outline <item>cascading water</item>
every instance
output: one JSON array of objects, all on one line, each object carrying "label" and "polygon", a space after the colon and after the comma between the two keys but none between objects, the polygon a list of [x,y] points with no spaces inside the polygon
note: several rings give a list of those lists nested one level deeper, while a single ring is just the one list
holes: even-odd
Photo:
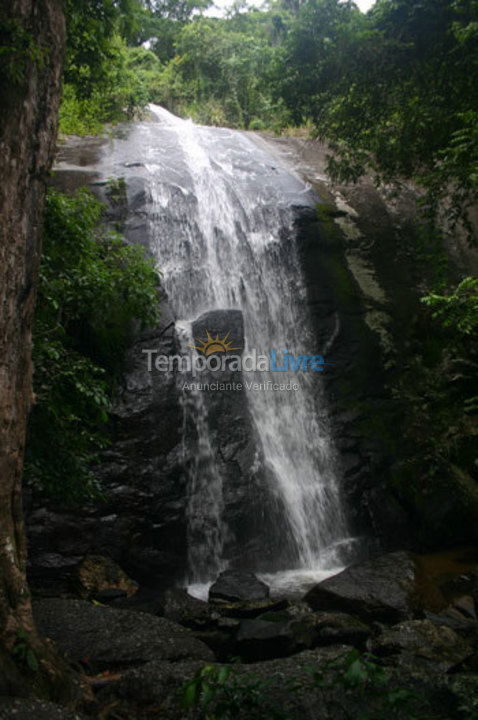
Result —
[{"label": "cascading water", "polygon": [[[142,137],[147,136],[146,166],[149,173],[155,210],[150,219],[153,250],[163,274],[162,282],[178,321],[176,325],[184,354],[194,352],[187,347],[194,343],[190,323],[203,313],[217,309],[241,309],[244,320],[246,350],[267,354],[271,351],[314,354],[314,347],[293,227],[293,205],[313,205],[309,189],[245,134],[227,129],[203,127],[178,118],[158,106],[150,106],[158,122],[141,124]],[[333,447],[327,429],[327,418],[320,386],[320,372],[248,372],[247,382],[257,382],[265,389],[247,390],[247,401],[255,432],[256,443],[268,473],[270,501],[279,513],[283,541],[266,578],[273,584],[290,575],[326,576],[342,564],[341,550],[348,541],[340,498]],[[188,514],[190,558],[189,583],[206,583],[228,564],[224,553],[229,530],[223,515],[223,480],[216,464],[216,452],[210,437],[204,390],[187,390],[184,395],[184,454],[190,479]],[[269,390],[267,381],[278,382],[294,381],[297,390]]]}]

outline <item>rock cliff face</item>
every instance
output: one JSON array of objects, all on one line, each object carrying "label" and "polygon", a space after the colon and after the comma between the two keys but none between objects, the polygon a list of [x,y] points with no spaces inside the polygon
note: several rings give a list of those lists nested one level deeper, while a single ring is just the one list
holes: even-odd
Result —
[{"label": "rock cliff face", "polygon": [[[408,433],[407,420],[417,409],[412,404],[424,403],[420,382],[426,382],[426,370],[421,381],[413,370],[414,358],[418,358],[418,369],[426,363],[424,355],[439,351],[439,344],[433,347],[434,328],[420,300],[434,274],[433,253],[440,253],[452,280],[478,271],[478,253],[458,231],[443,234],[441,250],[429,250],[421,234],[418,204],[419,191],[411,185],[403,185],[399,194],[377,190],[368,178],[356,185],[334,186],[326,177],[325,147],[313,141],[290,138],[266,139],[267,145],[315,188],[321,198],[315,213],[308,208],[301,209],[298,218],[299,239],[310,307],[314,318],[317,343],[337,365],[327,378],[326,390],[332,413],[333,434],[340,452],[350,517],[357,531],[375,537],[382,547],[392,549],[403,547],[430,548],[461,542],[477,542],[478,487],[471,475],[449,466],[441,476],[428,483],[413,470],[413,460],[422,450]],[[432,423],[422,428],[417,420],[415,434],[430,437],[434,430]]]},{"label": "rock cliff face", "polygon": [[[323,150],[313,142],[267,139],[268,146],[313,185],[320,199],[316,209],[310,204],[294,206],[295,223],[309,306],[313,317],[316,351],[335,364],[324,375],[334,438],[340,455],[348,513],[354,534],[368,537],[368,552],[410,546],[417,542],[417,516],[389,487],[394,465],[401,450],[398,408],[390,390],[406,359],[410,325],[419,308],[419,283],[412,248],[415,241],[416,193],[410,188],[397,199],[387,200],[367,182],[353,187],[334,188],[325,180]],[[67,587],[72,568],[87,554],[110,554],[134,580],[149,586],[169,586],[184,576],[188,553],[188,485],[194,457],[185,455],[182,436],[189,419],[174,375],[154,370],[148,371],[145,351],[152,348],[167,356],[176,355],[180,341],[167,297],[161,297],[162,321],[156,329],[139,335],[127,354],[123,380],[112,415],[114,443],[105,454],[97,473],[105,488],[105,502],[73,511],[35,504],[29,515],[31,575],[38,583]],[[266,493],[266,470],[254,450],[251,425],[243,393],[208,395],[211,430],[219,450],[218,465],[231,490],[224,498],[225,511],[231,530],[230,556],[235,567],[247,566],[248,556],[263,553],[266,567],[282,538],[275,518],[261,515],[261,493]],[[125,181],[105,182],[105,141],[69,141],[61,148],[54,181],[60,189],[71,190],[86,183],[108,203],[107,222],[123,232],[128,241],[150,246],[152,197],[137,158],[125,158],[121,171]],[[215,329],[234,330],[235,341],[243,336],[241,313],[231,310],[215,320]],[[193,326],[194,337],[202,337],[211,318],[203,316]],[[253,547],[244,543],[251,525],[257,528],[258,545]],[[224,370],[224,381],[240,380],[234,370]],[[192,438],[195,429],[187,427]],[[253,493],[252,502],[244,502]]]}]

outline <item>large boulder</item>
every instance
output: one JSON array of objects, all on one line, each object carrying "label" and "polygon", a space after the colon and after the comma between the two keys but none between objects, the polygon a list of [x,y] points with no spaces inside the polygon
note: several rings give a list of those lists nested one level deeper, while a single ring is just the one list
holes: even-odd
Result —
[{"label": "large boulder", "polygon": [[38,628],[42,634],[53,639],[61,651],[65,652],[72,661],[83,661],[91,670],[95,671],[139,665],[155,659],[174,661],[186,659],[195,659],[209,661],[214,657],[208,647],[193,636],[187,629],[164,618],[154,617],[142,613],[97,606],[81,600],[48,599],[34,602],[34,615]]},{"label": "large boulder", "polygon": [[232,602],[254,600],[263,600],[269,597],[269,587],[254,574],[249,572],[231,570],[227,570],[220,574],[220,575],[210,588],[209,593],[209,600],[212,602]]},{"label": "large boulder", "polygon": [[[413,555],[407,552],[394,552],[350,567],[313,587],[305,597],[306,602],[315,610],[335,610],[352,613],[365,618],[395,622],[414,617],[423,601],[422,588],[422,573]],[[437,588],[435,592],[439,595]]]}]

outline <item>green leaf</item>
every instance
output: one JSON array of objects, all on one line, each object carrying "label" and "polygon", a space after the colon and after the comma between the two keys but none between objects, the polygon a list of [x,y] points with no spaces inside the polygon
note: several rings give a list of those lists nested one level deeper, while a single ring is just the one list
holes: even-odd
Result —
[{"label": "green leaf", "polygon": [[353,686],[363,684],[367,681],[369,676],[364,666],[360,660],[356,659],[351,663],[346,672],[344,676],[344,680],[349,684]]},{"label": "green leaf", "polygon": [[194,679],[188,683],[183,690],[181,701],[182,707],[185,709],[190,709],[196,706],[198,697],[198,686],[197,681]]},{"label": "green leaf", "polygon": [[26,661],[29,668],[31,670],[34,672],[37,672],[39,668],[39,665],[35,654],[31,648],[28,648],[26,652]]}]

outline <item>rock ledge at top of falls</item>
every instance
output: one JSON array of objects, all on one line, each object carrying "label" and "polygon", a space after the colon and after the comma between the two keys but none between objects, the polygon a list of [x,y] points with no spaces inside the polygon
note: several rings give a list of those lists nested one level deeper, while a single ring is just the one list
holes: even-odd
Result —
[{"label": "rock ledge at top of falls", "polygon": [[209,601],[214,602],[233,602],[253,600],[262,600],[269,597],[269,587],[252,573],[241,571],[227,570],[221,573],[209,591]]},{"label": "rock ledge at top of falls", "polygon": [[364,618],[395,622],[415,617],[423,608],[441,607],[444,603],[439,588],[427,588],[426,579],[414,555],[408,552],[401,551],[384,555],[352,566],[313,587],[303,599],[315,610],[333,610],[352,613]]}]

